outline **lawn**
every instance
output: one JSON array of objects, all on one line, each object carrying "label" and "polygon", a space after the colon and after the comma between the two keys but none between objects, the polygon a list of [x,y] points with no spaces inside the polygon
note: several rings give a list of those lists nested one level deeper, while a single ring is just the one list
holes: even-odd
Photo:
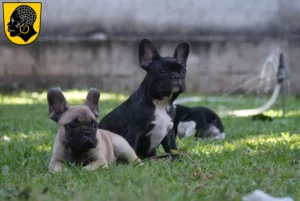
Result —
[{"label": "lawn", "polygon": [[[257,188],[275,196],[290,196],[296,200],[300,200],[300,117],[299,98],[290,96],[287,100],[286,115],[283,119],[280,110],[280,101],[270,110],[265,113],[273,117],[273,122],[254,121],[250,118],[222,117],[227,136],[225,141],[194,140],[189,143],[181,143],[178,139],[178,145],[181,149],[181,161],[148,161],[144,166],[134,167],[130,165],[118,164],[111,165],[109,169],[90,172],[85,172],[80,168],[71,166],[60,173],[52,173],[47,170],[52,151],[52,147],[56,131],[56,124],[48,118],[48,108],[46,100],[46,93],[21,93],[6,95],[0,93],[0,200],[89,200],[143,200],[147,201],[208,200],[220,201],[229,200],[241,200],[242,196],[252,192]],[[222,108],[239,109],[245,109],[257,106],[267,100],[266,98],[242,98],[230,97],[223,101],[216,98],[203,97],[203,102],[189,104],[207,106],[216,110]],[[100,100],[101,117],[125,100],[128,94],[112,94],[102,92]],[[64,94],[71,105],[82,103],[88,91],[78,91],[74,90]],[[160,153],[164,153],[160,147]]]}]

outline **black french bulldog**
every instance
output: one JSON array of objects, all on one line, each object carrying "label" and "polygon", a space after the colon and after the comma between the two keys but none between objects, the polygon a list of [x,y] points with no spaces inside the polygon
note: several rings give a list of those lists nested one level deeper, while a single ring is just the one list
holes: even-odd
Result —
[{"label": "black french bulldog", "polygon": [[[161,144],[166,152],[170,154],[172,150],[177,150],[175,135],[173,128],[174,108],[172,103],[181,93],[185,91],[185,84],[186,64],[189,53],[190,46],[186,41],[177,46],[172,57],[161,57],[156,48],[148,39],[144,39],[140,42],[139,49],[139,64],[147,73],[144,79],[137,90],[124,102],[104,117],[99,123],[99,128],[105,129],[123,136],[129,143],[141,159],[156,156],[156,149]],[[172,154],[172,159],[178,158],[178,154]]]},{"label": "black french bulldog", "polygon": [[194,134],[195,134],[195,137],[215,139],[224,139],[225,137],[224,128],[221,120],[217,114],[209,108],[203,107],[192,107],[192,108],[184,106],[178,104],[174,104],[176,113],[174,120],[174,125],[175,137],[178,133],[178,138],[184,139]]}]

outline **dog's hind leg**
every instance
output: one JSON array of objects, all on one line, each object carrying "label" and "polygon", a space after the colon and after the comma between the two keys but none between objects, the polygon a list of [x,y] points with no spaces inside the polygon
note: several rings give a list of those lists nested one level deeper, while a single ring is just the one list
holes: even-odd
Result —
[{"label": "dog's hind leg", "polygon": [[189,127],[187,127],[185,134],[185,135],[182,139],[188,138],[189,137],[195,134],[196,132],[196,127],[195,129],[196,125],[192,125]]},{"label": "dog's hind leg", "polygon": [[187,122],[180,122],[178,125],[178,137],[182,139],[184,139],[196,133],[196,123],[193,121],[189,121]]},{"label": "dog's hind leg", "polygon": [[138,157],[135,152],[126,140],[122,137],[118,135],[113,135],[111,139],[112,139],[113,148],[115,152],[117,158],[119,158],[124,161],[128,163],[140,163],[141,161]]}]

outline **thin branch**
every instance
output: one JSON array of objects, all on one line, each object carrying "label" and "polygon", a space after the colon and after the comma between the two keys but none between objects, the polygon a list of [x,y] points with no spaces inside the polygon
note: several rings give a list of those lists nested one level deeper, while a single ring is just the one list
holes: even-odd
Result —
[{"label": "thin branch", "polygon": [[165,153],[165,154],[157,156],[155,156],[143,159],[142,161],[146,161],[156,159],[161,159],[168,158],[172,155],[174,154],[172,153]]},{"label": "thin branch", "polygon": [[204,175],[201,169],[198,164],[197,164],[195,160],[194,161],[186,151],[185,153],[186,157],[193,162],[194,166],[196,167],[201,177],[204,177]]},{"label": "thin branch", "polygon": [[198,185],[189,191],[189,194],[197,190],[199,190],[203,188],[206,184],[206,183],[212,179],[214,177],[212,176],[206,176],[208,177],[204,177],[206,178]]}]

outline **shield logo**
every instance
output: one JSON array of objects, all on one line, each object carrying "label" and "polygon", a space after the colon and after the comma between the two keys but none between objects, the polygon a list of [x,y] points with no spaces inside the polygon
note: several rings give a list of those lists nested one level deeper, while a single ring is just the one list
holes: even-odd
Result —
[{"label": "shield logo", "polygon": [[3,7],[3,19],[4,31],[7,38],[12,42],[19,45],[26,45],[31,43],[36,40],[40,32],[41,22],[41,16],[42,2],[3,2],[2,9]]}]

